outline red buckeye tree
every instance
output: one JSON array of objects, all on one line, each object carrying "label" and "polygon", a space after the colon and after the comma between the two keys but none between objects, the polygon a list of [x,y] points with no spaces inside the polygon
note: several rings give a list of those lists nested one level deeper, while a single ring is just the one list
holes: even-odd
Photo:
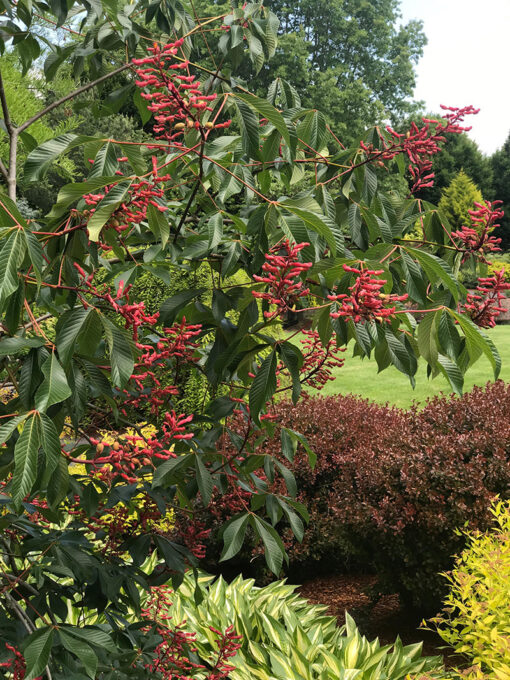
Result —
[{"label": "red buckeye tree", "polygon": [[[499,373],[499,355],[480,327],[490,326],[498,312],[503,282],[483,277],[477,294],[469,296],[455,275],[466,260],[485,266],[486,254],[498,245],[490,234],[498,211],[489,205],[476,206],[472,226],[455,233],[436,207],[409,196],[405,199],[378,190],[378,172],[410,173],[413,188],[431,183],[430,159],[440,151],[444,132],[462,132],[473,107],[448,110],[443,121],[427,121],[402,136],[389,129],[373,128],[355,148],[345,149],[319,111],[302,109],[290,84],[276,80],[265,99],[252,95],[235,71],[248,58],[255,75],[275,49],[277,18],[260,4],[244,4],[225,15],[199,20],[179,2],[141,1],[119,7],[112,3],[6,2],[0,20],[2,45],[19,56],[24,71],[41,68],[49,81],[67,64],[81,82],[76,90],[52,102],[26,121],[12,119],[0,76],[0,100],[10,153],[0,164],[7,191],[0,192],[0,374],[6,398],[0,406],[0,597],[1,667],[14,678],[94,678],[227,676],[240,638],[235,630],[215,631],[218,652],[206,659],[195,656],[192,636],[175,622],[163,627],[157,615],[170,578],[177,588],[185,570],[199,566],[206,531],[193,517],[220,493],[236,512],[222,530],[225,561],[239,552],[248,529],[262,541],[268,566],[277,575],[286,556],[277,528],[284,519],[301,540],[308,511],[295,500],[295,479],[279,458],[253,451],[254,431],[261,437],[272,428],[272,400],[288,390],[296,402],[304,384],[323,385],[349,341],[358,355],[374,356],[381,370],[392,364],[414,381],[419,355],[427,362],[430,375],[445,374],[455,391],[461,391],[464,371],[484,353]],[[124,84],[104,99],[120,104],[132,96],[151,139],[139,142],[67,133],[39,145],[28,131],[37,120],[96,87],[99,98],[106,83],[122,74]],[[26,185],[40,180],[56,158],[80,147],[90,168],[87,178],[63,186],[50,213],[36,221],[25,219],[16,204],[18,178]],[[147,272],[166,281],[172,266],[188,271],[199,265],[209,270],[211,289],[189,288],[168,299],[155,314],[132,291],[137,278]],[[201,406],[194,413],[182,411],[182,370],[198,373],[210,387]],[[209,64],[193,62],[194,45],[214,29],[223,33]],[[282,431],[283,454],[291,461],[298,445],[304,446],[313,465],[314,456],[302,434],[287,428]],[[283,326],[289,314],[311,318],[302,347]],[[111,442],[95,432],[97,413],[116,425],[119,435]],[[287,494],[269,492],[276,474],[285,480]],[[22,169],[17,165],[19,145],[31,151]],[[141,426],[135,416],[142,409],[151,426]],[[233,445],[227,452],[218,442],[226,436]]]}]

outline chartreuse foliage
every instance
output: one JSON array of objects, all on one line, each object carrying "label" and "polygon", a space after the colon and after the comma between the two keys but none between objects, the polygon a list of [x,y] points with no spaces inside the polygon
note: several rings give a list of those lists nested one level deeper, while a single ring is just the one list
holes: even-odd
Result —
[{"label": "chartreuse foliage", "polygon": [[496,500],[491,509],[494,521],[491,530],[485,533],[467,533],[468,545],[457,559],[454,569],[446,576],[450,587],[443,614],[432,620],[440,636],[459,654],[465,656],[470,664],[474,664],[484,673],[489,673],[488,677],[502,679],[510,676],[510,648],[508,640],[510,621],[508,609],[508,585],[510,573],[510,503]]},{"label": "chartreuse foliage", "polygon": [[[377,149],[393,147],[395,138],[375,129],[367,133],[363,147],[343,149],[317,110],[303,110],[290,87],[277,109],[272,87],[267,99],[251,94],[236,76],[236,67],[248,58],[259,68],[275,49],[276,17],[261,5],[247,4],[206,20],[208,28],[229,28],[219,45],[218,68],[214,73],[186,59],[207,31],[192,19],[192,6],[177,0],[129,3],[7,2],[0,20],[3,45],[19,56],[25,73],[45,49],[44,73],[50,81],[66,61],[84,84],[57,105],[125,70],[129,82],[104,103],[113,108],[132,95],[145,124],[155,111],[154,141],[142,143],[66,133],[43,143],[27,156],[23,180],[39,182],[53,162],[78,148],[91,163],[89,177],[63,187],[50,213],[36,223],[25,220],[16,206],[16,152],[20,135],[50,109],[45,109],[23,123],[11,119],[2,95],[0,101],[10,146],[9,167],[0,165],[9,193],[0,195],[0,377],[11,396],[0,408],[1,572],[5,596],[0,602],[0,636],[25,656],[27,680],[45,674],[47,678],[126,678],[169,673],[154,671],[154,658],[168,642],[155,630],[147,636],[146,621],[127,622],[128,611],[140,611],[139,591],[171,577],[177,586],[188,566],[196,567],[202,554],[203,528],[194,515],[207,510],[211,499],[225,494],[236,511],[223,530],[225,560],[239,552],[246,534],[261,541],[269,568],[278,574],[287,556],[278,531],[283,517],[301,539],[309,513],[297,500],[295,479],[286,464],[303,445],[312,464],[315,458],[302,434],[289,428],[282,440],[283,460],[267,453],[250,455],[271,428],[271,400],[281,390],[276,373],[284,370],[296,401],[302,384],[314,374],[301,351],[285,338],[276,309],[299,311],[309,297],[319,304],[310,312],[322,344],[354,342],[356,354],[374,358],[381,370],[393,364],[413,382],[419,355],[427,362],[431,376],[443,372],[460,393],[465,371],[484,353],[498,375],[500,363],[495,347],[462,310],[466,292],[454,275],[464,251],[451,243],[450,226],[434,206],[410,198],[398,199],[379,191],[372,162],[386,163],[390,172],[406,171],[398,150],[385,155]],[[189,269],[207,267],[208,285],[185,289],[163,301],[158,314],[150,313],[128,287],[147,272],[165,282],[176,268]],[[149,406],[155,434],[126,434],[112,445],[97,441],[88,427],[96,418],[126,432],[128,411]],[[195,413],[179,413],[181,367],[205,377],[209,387]],[[355,312],[352,291],[363,272],[364,282],[378,276],[377,295]],[[48,40],[32,21],[41,16],[73,32],[73,41]],[[69,613],[84,608],[105,614],[104,625],[68,625]],[[150,518],[174,509],[172,532],[161,532]],[[300,258],[301,276],[289,281],[281,273],[293,260]],[[139,524],[134,532],[129,509],[140,497]],[[422,226],[422,242],[404,239],[419,221]],[[155,567],[148,575],[139,568],[150,553]],[[71,464],[84,465],[89,474],[69,475]],[[270,492],[273,480],[281,475],[283,492]],[[245,423],[241,432],[231,426],[233,413]],[[280,261],[274,272],[267,268],[269,253]],[[231,454],[222,443],[226,436],[235,449]],[[158,376],[163,368],[170,383],[162,384]],[[405,295],[418,316],[403,305]],[[267,197],[276,185],[282,195]],[[184,647],[172,659],[188,654]]]}]

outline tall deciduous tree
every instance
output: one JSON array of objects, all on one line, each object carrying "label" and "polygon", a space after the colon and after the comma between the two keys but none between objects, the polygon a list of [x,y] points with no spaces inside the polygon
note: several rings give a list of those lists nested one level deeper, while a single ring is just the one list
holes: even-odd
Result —
[{"label": "tall deciduous tree", "polygon": [[[446,122],[401,136],[389,130],[371,129],[362,142],[346,149],[318,111],[303,108],[289,87],[275,82],[265,99],[250,93],[235,74],[247,58],[259,69],[276,48],[276,17],[260,4],[243,4],[195,25],[191,8],[176,0],[139,1],[119,7],[109,1],[53,3],[6,0],[0,39],[19,56],[26,73],[45,48],[44,72],[50,81],[68,61],[81,84],[24,120],[12,117],[0,69],[0,106],[9,144],[8,160],[0,163],[7,190],[0,193],[0,384],[9,390],[0,407],[0,640],[8,645],[0,663],[26,680],[109,679],[193,677],[211,680],[228,676],[224,666],[237,634],[211,629],[215,655],[194,654],[194,643],[175,619],[159,626],[152,608],[169,594],[158,587],[171,578],[177,588],[187,568],[197,568],[203,555],[204,530],[198,514],[212,512],[215,498],[223,496],[234,514],[222,529],[223,561],[237,555],[247,534],[262,542],[268,567],[278,575],[287,556],[279,532],[283,519],[300,541],[308,514],[298,500],[295,480],[287,465],[301,445],[313,464],[315,457],[303,435],[289,428],[281,432],[282,455],[258,454],[255,447],[272,431],[273,401],[287,391],[296,403],[305,384],[324,381],[340,347],[350,344],[358,355],[375,358],[381,371],[392,364],[414,383],[420,356],[433,376],[443,372],[456,392],[462,391],[464,372],[484,353],[498,376],[501,358],[483,329],[494,324],[505,283],[496,277],[473,298],[454,276],[461,259],[484,260],[493,248],[489,229],[499,214],[490,207],[478,218],[488,226],[475,244],[467,233],[452,234],[437,208],[409,196],[389,195],[380,189],[374,168],[403,176],[409,168],[415,188],[430,182],[430,157],[439,152],[446,132],[460,130],[472,107],[449,110]],[[79,148],[88,165],[85,181],[65,184],[48,214],[28,221],[16,206],[22,135],[37,122],[125,71],[128,81],[105,97],[112,103],[131,97],[153,135],[136,142],[91,130],[88,135],[62,134],[30,151],[24,166],[24,182],[39,183],[53,163]],[[174,270],[207,267],[209,285],[190,288],[164,300],[158,312],[148,310],[130,285],[146,272],[168,282]],[[193,412],[181,413],[180,377],[183,369],[205,376],[210,387]],[[282,329],[288,311],[313,316],[308,342],[300,349]],[[222,36],[210,58],[216,69],[189,60],[194,42],[214,26]],[[67,44],[48,44],[30,24],[35,15],[66,28],[74,38]],[[122,430],[114,441],[100,441],[89,426],[98,416]],[[142,406],[152,411],[150,430],[128,418]],[[300,193],[288,198],[295,179],[302,180]],[[283,480],[286,491],[271,487],[276,475]],[[420,236],[407,239],[419,222]],[[281,88],[279,109],[271,103]]]}]

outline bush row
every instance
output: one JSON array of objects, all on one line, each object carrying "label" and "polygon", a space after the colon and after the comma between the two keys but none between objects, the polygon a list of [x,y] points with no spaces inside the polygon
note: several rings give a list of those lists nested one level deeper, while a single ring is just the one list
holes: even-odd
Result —
[{"label": "bush row", "polygon": [[474,390],[461,398],[433,398],[422,411],[415,408],[407,411],[374,404],[352,396],[308,397],[296,406],[286,402],[276,405],[276,426],[274,436],[255,452],[279,453],[281,427],[289,427],[305,435],[317,456],[316,467],[311,471],[305,452],[299,449],[292,465],[299,491],[298,499],[308,507],[311,518],[302,544],[289,539],[290,575],[300,580],[319,571],[345,571],[350,569],[376,571],[382,591],[399,592],[405,605],[429,612],[435,611],[447,585],[439,573],[451,567],[454,555],[462,549],[465,537],[454,530],[466,527],[483,530],[490,524],[489,504],[497,493],[504,499],[510,497],[510,386],[497,382]]}]

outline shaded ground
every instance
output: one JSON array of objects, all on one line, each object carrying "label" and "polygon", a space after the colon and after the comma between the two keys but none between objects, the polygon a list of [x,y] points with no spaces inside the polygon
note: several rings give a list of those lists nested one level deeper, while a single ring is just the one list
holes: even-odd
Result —
[{"label": "shaded ground", "polygon": [[428,655],[439,655],[446,656],[445,660],[448,665],[462,665],[462,660],[451,655],[444,648],[445,643],[436,635],[431,632],[419,629],[420,620],[404,615],[401,610],[398,595],[383,596],[373,609],[369,609],[370,600],[366,593],[375,582],[375,577],[367,575],[341,575],[318,577],[304,583],[298,591],[311,602],[315,604],[325,604],[328,608],[328,613],[337,617],[340,625],[344,623],[346,610],[353,616],[361,631],[370,639],[377,637],[385,644],[393,643],[398,635],[405,645],[423,641],[423,654]]}]

